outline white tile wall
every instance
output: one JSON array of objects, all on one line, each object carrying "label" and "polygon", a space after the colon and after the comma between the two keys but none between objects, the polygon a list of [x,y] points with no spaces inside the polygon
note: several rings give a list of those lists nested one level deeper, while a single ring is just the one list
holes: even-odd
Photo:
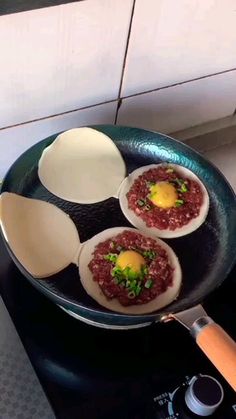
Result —
[{"label": "white tile wall", "polygon": [[0,127],[7,126],[99,103],[117,98],[133,0],[87,0],[80,2],[76,2],[60,6],[0,17]]},{"label": "white tile wall", "polygon": [[169,133],[200,124],[212,120],[224,117],[233,113],[235,108],[236,100],[236,71],[226,73],[202,79],[192,82],[185,83],[174,87],[166,88],[154,92],[136,96],[122,100],[122,104],[119,111],[118,118],[118,123],[124,125],[135,126],[148,129],[155,130],[165,133]]},{"label": "white tile wall", "polygon": [[35,122],[25,124],[10,128],[0,130],[0,178],[2,178],[10,166],[20,154],[21,154],[31,146],[42,139],[55,133],[72,128],[91,124],[104,124],[102,123],[114,124],[117,102],[110,102],[112,103],[97,106],[55,117],[50,118]]},{"label": "white tile wall", "polygon": [[126,96],[135,93],[173,84],[178,82],[190,80],[197,77],[211,74],[236,67],[236,0],[136,0],[135,10],[127,59],[122,95]]}]

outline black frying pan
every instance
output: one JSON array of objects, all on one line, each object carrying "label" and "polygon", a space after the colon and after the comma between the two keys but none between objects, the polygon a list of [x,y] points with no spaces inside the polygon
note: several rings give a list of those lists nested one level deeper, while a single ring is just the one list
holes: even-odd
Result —
[{"label": "black frying pan", "polygon": [[[105,125],[101,125],[94,128],[107,134],[115,143],[119,149],[125,161],[128,173],[141,166],[164,161],[179,164],[192,170],[203,182],[208,190],[210,198],[210,209],[206,222],[196,231],[187,236],[170,240],[166,240],[174,250],[179,258],[183,273],[183,285],[178,299],[167,307],[159,312],[146,315],[124,315],[111,312],[98,305],[95,301],[88,296],[78,280],[78,271],[74,266],[70,266],[58,274],[46,280],[36,280],[26,271],[16,258],[7,244],[9,252],[18,267],[34,286],[71,314],[89,323],[103,327],[122,328],[139,327],[153,322],[175,318],[190,328],[195,335],[198,343],[217,366],[236,390],[236,350],[235,345],[227,336],[223,336],[223,331],[208,318],[202,307],[197,305],[209,294],[222,283],[227,276],[236,261],[236,199],[233,191],[221,173],[210,163],[200,155],[187,146],[164,135],[139,129]],[[70,215],[79,230],[81,242],[90,238],[104,229],[119,226],[131,226],[120,210],[118,200],[114,198],[98,203],[90,205],[73,204],[56,197],[46,190],[40,182],[37,173],[38,162],[44,149],[55,140],[57,134],[38,143],[25,152],[11,167],[4,180],[1,191],[13,192],[24,196],[48,201],[56,205]],[[225,347],[220,347],[212,354],[216,347],[216,339],[221,339]],[[229,355],[227,363],[222,361],[222,353]]]}]

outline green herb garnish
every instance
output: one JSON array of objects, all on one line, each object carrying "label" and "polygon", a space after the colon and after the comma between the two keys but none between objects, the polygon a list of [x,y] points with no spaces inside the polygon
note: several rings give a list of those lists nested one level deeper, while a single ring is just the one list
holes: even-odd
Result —
[{"label": "green herb garnish", "polygon": [[144,287],[148,289],[152,288],[153,284],[153,280],[149,279],[145,282]]},{"label": "green herb garnish", "polygon": [[128,298],[132,299],[135,298],[136,295],[134,291],[130,291],[128,294]]},{"label": "green herb garnish", "polygon": [[147,195],[147,198],[151,200],[152,200],[152,198],[158,193],[156,192],[152,193],[151,193]]},{"label": "green herb garnish", "polygon": [[117,245],[117,251],[120,252],[123,250],[123,247],[119,245],[118,247]]},{"label": "green herb garnish", "polygon": [[170,184],[171,183],[178,186],[178,192],[183,193],[187,192],[188,191],[187,182],[182,179],[179,179],[178,178],[171,180]]},{"label": "green herb garnish", "polygon": [[142,270],[144,276],[146,276],[148,273],[148,267],[146,266],[144,266]]},{"label": "green herb garnish", "polygon": [[111,274],[113,277],[117,277],[117,278],[122,275],[122,271],[118,266],[117,268],[116,266],[112,269]]},{"label": "green herb garnish", "polygon": [[140,199],[137,201],[137,203],[140,207],[144,207],[142,206],[146,205],[146,200]]},{"label": "green herb garnish", "polygon": [[144,209],[148,211],[152,208],[151,207],[149,204],[146,204]]},{"label": "green herb garnish", "polygon": [[128,273],[128,278],[133,281],[137,279],[139,276],[139,274],[131,269],[130,269]]},{"label": "green herb garnish", "polygon": [[178,185],[180,188],[184,182],[184,180],[182,179],[177,178],[174,180]]},{"label": "green herb garnish", "polygon": [[129,288],[131,284],[131,281],[127,280],[125,284],[126,288]]},{"label": "green herb garnish", "polygon": [[116,266],[112,269],[111,274],[114,279],[113,278],[114,283],[120,286],[124,287],[130,292],[134,293],[135,296],[138,296],[141,292],[144,285],[144,282],[143,282],[145,278],[148,274],[148,267],[144,265],[143,267],[142,265],[140,272],[138,273],[134,271],[128,266],[124,269],[123,270],[117,266]]},{"label": "green herb garnish", "polygon": [[185,183],[183,183],[179,191],[183,193],[189,192],[188,191],[188,189]]},{"label": "green herb garnish", "polygon": [[155,185],[156,183],[153,181],[147,181],[147,183],[146,181],[147,185],[149,188]]},{"label": "green herb garnish", "polygon": [[156,255],[156,252],[151,250],[147,250],[149,251],[144,251],[143,254],[143,256],[148,258],[152,260],[155,259]]},{"label": "green herb garnish", "polygon": [[143,280],[146,275],[148,274],[148,267],[144,265],[144,266],[141,267],[141,271],[139,277],[140,280]]},{"label": "green herb garnish", "polygon": [[183,205],[184,203],[185,202],[181,199],[177,199],[175,202],[175,207],[179,207]]},{"label": "green herb garnish", "polygon": [[114,253],[110,253],[104,256],[105,261],[106,260],[113,263],[117,263],[116,262],[118,255]]},{"label": "green herb garnish", "polygon": [[141,292],[142,288],[140,285],[137,285],[135,289],[135,293],[137,297]]}]

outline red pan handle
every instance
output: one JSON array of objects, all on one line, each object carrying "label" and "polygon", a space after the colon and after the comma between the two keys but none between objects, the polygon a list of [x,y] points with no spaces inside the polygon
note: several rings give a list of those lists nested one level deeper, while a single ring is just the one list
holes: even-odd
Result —
[{"label": "red pan handle", "polygon": [[[206,323],[203,327],[196,331],[195,334],[196,342],[201,349],[233,388],[236,392],[236,344],[230,336],[217,324],[212,321],[209,317],[205,317]],[[194,324],[193,326],[193,332],[194,330]]]}]

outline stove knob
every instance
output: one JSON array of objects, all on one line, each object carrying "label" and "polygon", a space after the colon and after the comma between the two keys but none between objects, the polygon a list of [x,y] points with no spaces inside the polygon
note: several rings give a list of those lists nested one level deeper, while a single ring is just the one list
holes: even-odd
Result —
[{"label": "stove knob", "polygon": [[191,411],[199,416],[208,416],[212,415],[222,402],[224,396],[224,392],[222,387],[220,383],[214,378],[210,376],[201,374],[193,377],[185,394],[185,400],[186,404],[190,411]]}]

